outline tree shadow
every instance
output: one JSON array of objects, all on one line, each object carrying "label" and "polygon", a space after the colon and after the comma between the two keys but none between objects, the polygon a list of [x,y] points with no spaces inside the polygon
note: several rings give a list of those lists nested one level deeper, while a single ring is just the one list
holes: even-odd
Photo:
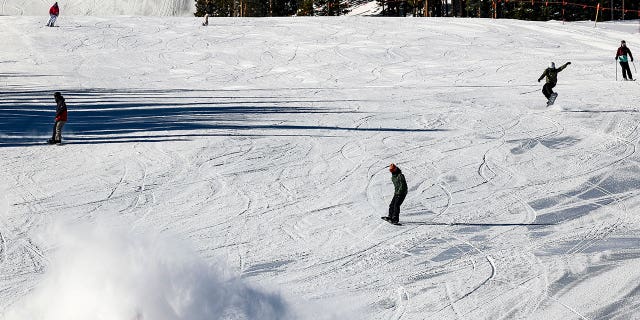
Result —
[{"label": "tree shadow", "polygon": [[[260,135],[325,136],[334,131],[361,131],[422,132],[443,131],[443,129],[379,128],[287,124],[284,115],[295,114],[310,116],[325,114],[353,114],[357,111],[328,107],[363,100],[351,100],[306,98],[295,95],[291,96],[249,95],[240,90],[226,96],[219,95],[234,90],[201,90],[179,89],[168,90],[130,89],[125,90],[103,89],[86,89],[82,88],[63,91],[69,110],[69,119],[64,130],[64,141],[77,144],[178,141],[185,141],[209,134],[221,136],[257,135],[250,130],[260,130]],[[0,90],[0,147],[40,145],[51,135],[55,108],[52,90],[34,90]],[[207,134],[193,134],[188,131],[203,131]]]}]

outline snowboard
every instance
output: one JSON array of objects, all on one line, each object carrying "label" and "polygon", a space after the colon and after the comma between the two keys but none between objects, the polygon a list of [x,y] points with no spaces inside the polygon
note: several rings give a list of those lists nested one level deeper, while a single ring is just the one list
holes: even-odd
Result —
[{"label": "snowboard", "polygon": [[555,101],[558,95],[557,93],[552,93],[548,100],[547,104],[547,108],[548,107],[554,104]]},{"label": "snowboard", "polygon": [[64,144],[61,142],[55,143],[51,141],[53,140],[48,140],[47,139],[46,144],[51,145],[59,145],[57,146]]},{"label": "snowboard", "polygon": [[389,220],[390,219],[386,216],[382,216],[384,217],[381,217],[381,219],[386,221],[390,223],[391,224],[401,226],[402,224],[398,222],[395,222],[395,223]]}]

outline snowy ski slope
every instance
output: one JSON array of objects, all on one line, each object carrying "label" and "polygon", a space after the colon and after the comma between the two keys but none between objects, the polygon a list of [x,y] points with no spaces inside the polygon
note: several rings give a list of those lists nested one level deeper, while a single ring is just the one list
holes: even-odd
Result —
[{"label": "snowy ski slope", "polygon": [[[607,24],[468,19],[318,18],[212,19],[210,27],[199,27],[199,19],[132,17],[108,18],[60,16],[58,28],[45,28],[46,17],[0,17],[0,231],[0,319],[164,319],[640,319],[640,176],[638,82],[616,82],[615,48],[623,38],[634,52],[640,52],[637,22]],[[400,216],[403,227],[381,221],[393,192],[387,165],[395,161],[405,174],[410,188]],[[547,109],[537,79],[550,61],[573,63],[559,75],[557,104]],[[53,123],[53,91],[62,91],[70,110],[62,146],[45,145]]]},{"label": "snowy ski slope", "polygon": [[[195,11],[195,1],[191,0],[63,0],[58,2],[61,12],[61,16],[109,16],[122,15],[137,16],[141,15],[148,16],[187,16],[192,15]],[[0,0],[0,15],[11,15],[44,16],[48,15],[48,10],[55,1],[41,0]]]}]

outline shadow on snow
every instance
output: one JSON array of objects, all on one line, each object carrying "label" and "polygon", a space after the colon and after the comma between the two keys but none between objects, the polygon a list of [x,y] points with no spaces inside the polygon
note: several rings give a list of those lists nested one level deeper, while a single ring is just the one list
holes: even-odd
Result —
[{"label": "shadow on snow", "polygon": [[[64,130],[63,139],[66,143],[85,144],[138,142],[183,141],[206,136],[264,136],[266,130],[274,130],[272,136],[314,136],[327,135],[336,131],[356,131],[421,132],[444,131],[440,129],[374,128],[287,124],[285,119],[278,116],[289,114],[352,114],[357,112],[349,109],[340,109],[330,106],[360,100],[322,100],[315,98],[306,99],[298,96],[239,96],[231,94],[218,96],[227,93],[242,94],[244,90],[193,90],[185,89],[163,90],[137,90],[78,89],[62,91],[69,109],[69,120]],[[0,93],[0,147],[42,145],[51,134],[55,113],[53,90],[7,90]],[[185,133],[194,130],[212,130],[204,133]],[[259,130],[258,134],[250,130]]]},{"label": "shadow on snow", "polygon": [[413,225],[438,226],[461,226],[484,227],[503,227],[526,226],[547,226],[556,225],[553,223],[460,223],[452,222],[454,223],[435,222],[413,221],[401,221],[402,224]]}]

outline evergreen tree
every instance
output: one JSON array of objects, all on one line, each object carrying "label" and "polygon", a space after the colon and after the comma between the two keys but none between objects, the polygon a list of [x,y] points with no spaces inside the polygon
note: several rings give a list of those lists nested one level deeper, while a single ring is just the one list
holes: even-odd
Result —
[{"label": "evergreen tree", "polygon": [[208,0],[195,0],[196,4],[196,12],[193,14],[198,17],[201,17],[208,13],[211,14],[212,12],[213,7],[212,2],[214,1]]},{"label": "evergreen tree", "polygon": [[207,13],[213,16],[218,16],[229,17],[234,16],[255,17],[278,16],[288,16],[296,14],[298,10],[298,4],[297,0],[195,0],[196,4],[196,9],[195,16],[203,16]]},{"label": "evergreen tree", "polygon": [[[623,19],[639,19],[640,1],[634,0],[581,0],[578,5],[574,2],[564,4],[558,1],[544,1],[538,0],[528,1],[486,0],[376,0],[383,9],[381,15],[386,16],[404,16],[409,15],[424,16],[426,10],[429,17],[446,16],[491,18],[491,17],[541,21],[552,20],[578,21],[595,19],[595,7],[600,1],[601,9],[598,17],[599,21]],[[348,12],[348,8],[367,0],[194,0],[196,4],[195,16],[203,16],[207,13],[212,16],[241,16],[252,17],[306,15],[322,15],[331,16],[342,15]]]},{"label": "evergreen tree", "polygon": [[314,0],[302,0],[302,2],[299,7],[297,13],[298,16],[313,16],[314,14]]}]

